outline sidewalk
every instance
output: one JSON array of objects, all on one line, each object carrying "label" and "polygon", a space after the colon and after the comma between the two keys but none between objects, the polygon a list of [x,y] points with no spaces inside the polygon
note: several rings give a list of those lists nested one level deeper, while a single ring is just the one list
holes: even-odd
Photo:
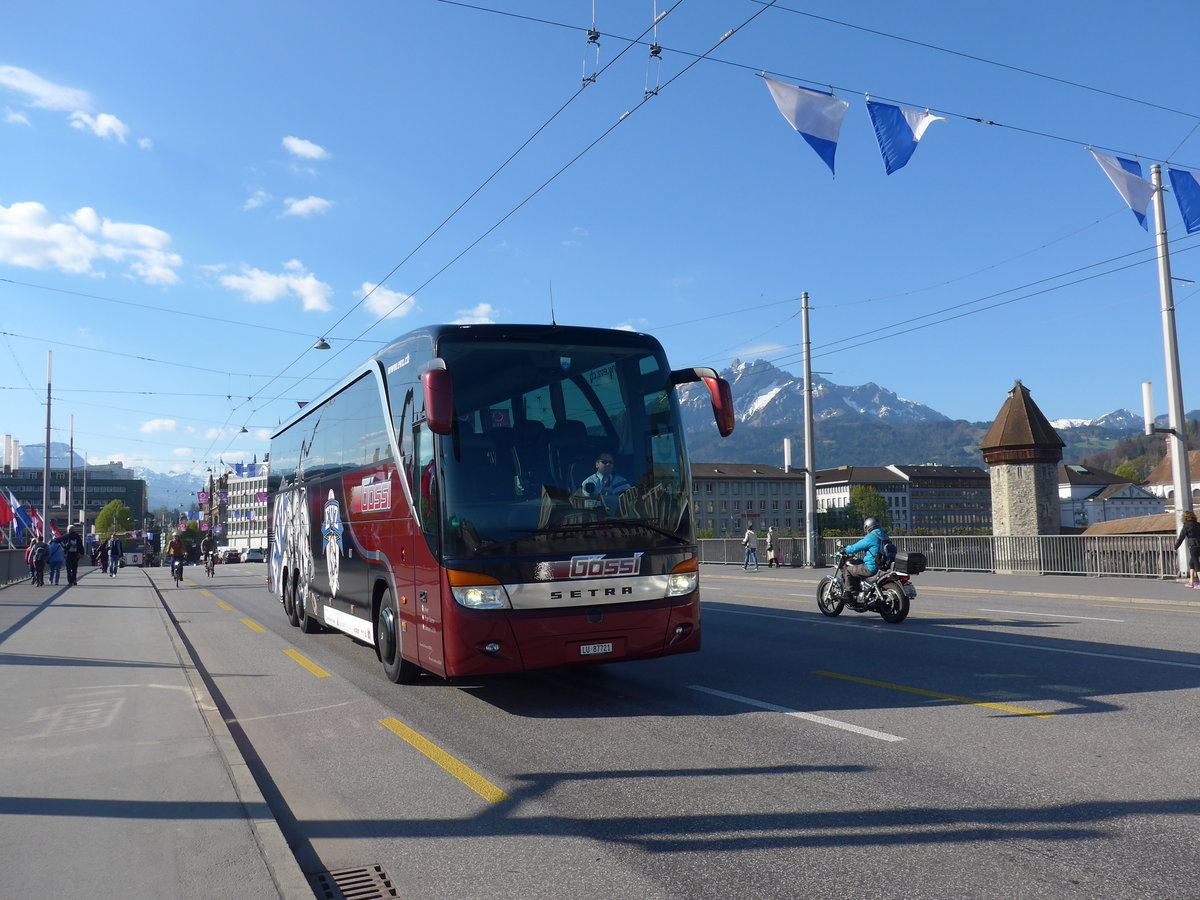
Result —
[{"label": "sidewalk", "polygon": [[0,590],[0,664],[5,678],[0,700],[0,852],[3,897],[52,898],[82,896],[97,898],[312,898],[314,893],[299,869],[173,625],[142,569],[125,568],[112,578],[82,565],[79,584],[35,587],[27,581]]}]

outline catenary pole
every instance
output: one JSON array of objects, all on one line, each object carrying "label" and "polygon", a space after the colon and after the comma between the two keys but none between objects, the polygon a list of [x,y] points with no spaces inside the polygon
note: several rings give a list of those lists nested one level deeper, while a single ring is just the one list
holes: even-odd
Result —
[{"label": "catenary pole", "polygon": [[47,374],[46,419],[43,476],[42,507],[42,518],[43,524],[41,537],[44,541],[50,532],[49,483],[50,469],[51,409],[52,355],[52,351],[47,351]]},{"label": "catenary pole", "polygon": [[[1154,190],[1154,203],[1161,311],[1168,401],[1168,441],[1171,448],[1172,470],[1175,500],[1174,505],[1176,533],[1181,529],[1183,512],[1192,510],[1191,489],[1177,336],[1164,206],[1161,166],[1156,164],[1151,167],[1151,179]],[[1178,549],[1181,571],[1188,572],[1185,544]]]},{"label": "catenary pole", "polygon": [[807,292],[802,292],[802,327],[804,370],[804,439],[805,499],[805,529],[806,543],[805,566],[814,567],[817,562],[816,510],[814,432],[813,423],[813,394],[809,326],[809,296]]},{"label": "catenary pole", "polygon": [[72,413],[70,417],[70,431],[68,465],[67,508],[66,524],[68,528],[73,524],[73,469],[74,451],[73,447],[74,427],[74,417]]}]

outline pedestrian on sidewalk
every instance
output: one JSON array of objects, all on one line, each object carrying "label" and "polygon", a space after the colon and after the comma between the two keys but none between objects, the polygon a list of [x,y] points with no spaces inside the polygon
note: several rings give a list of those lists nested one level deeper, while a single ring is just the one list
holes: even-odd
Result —
[{"label": "pedestrian on sidewalk", "polygon": [[115,577],[118,569],[123,552],[121,542],[118,536],[115,533],[110,535],[108,543],[108,566],[110,577]]},{"label": "pedestrian on sidewalk", "polygon": [[777,567],[781,564],[778,562],[777,548],[775,538],[775,529],[773,525],[768,528],[766,539],[766,544],[768,563],[768,568]]},{"label": "pedestrian on sidewalk", "polygon": [[74,526],[70,526],[61,540],[65,558],[65,563],[68,586],[77,584],[78,576],[77,570],[80,557],[84,551],[83,539],[76,533]]},{"label": "pedestrian on sidewalk", "polygon": [[757,554],[758,539],[756,534],[753,529],[752,525],[748,525],[747,529],[742,542],[746,550],[743,568],[748,570],[750,562],[753,561],[755,570],[759,570],[759,566]]},{"label": "pedestrian on sidewalk", "polygon": [[58,585],[60,580],[60,575],[65,559],[65,555],[62,543],[58,540],[54,540],[48,546],[47,565],[49,582],[53,585]]},{"label": "pedestrian on sidewalk", "polygon": [[95,561],[102,573],[106,573],[108,565],[108,544],[107,540],[99,540],[96,550]]},{"label": "pedestrian on sidewalk", "polygon": [[36,541],[32,540],[31,541],[25,552],[24,556],[28,569],[31,583],[36,583],[36,565],[33,557]]},{"label": "pedestrian on sidewalk", "polygon": [[1200,588],[1200,525],[1194,512],[1189,510],[1182,513],[1183,523],[1174,546],[1176,550],[1186,542],[1188,561],[1188,580],[1184,586],[1191,588]]}]

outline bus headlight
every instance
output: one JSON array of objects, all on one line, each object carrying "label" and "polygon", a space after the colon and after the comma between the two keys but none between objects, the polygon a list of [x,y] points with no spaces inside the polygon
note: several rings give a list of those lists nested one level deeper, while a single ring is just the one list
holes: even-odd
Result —
[{"label": "bus headlight", "polygon": [[471,609],[487,609],[510,608],[511,605],[506,591],[502,585],[473,585],[471,586],[453,586],[451,590],[456,601],[459,605]]},{"label": "bus headlight", "polygon": [[669,576],[668,591],[667,596],[671,597],[687,595],[693,592],[697,589],[698,581],[698,572],[682,572],[680,573],[674,573]]}]

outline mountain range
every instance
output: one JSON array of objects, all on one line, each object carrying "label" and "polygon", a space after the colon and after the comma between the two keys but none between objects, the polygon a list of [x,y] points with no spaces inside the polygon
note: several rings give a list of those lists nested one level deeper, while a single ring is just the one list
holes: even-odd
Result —
[{"label": "mountain range", "polygon": [[[129,477],[140,478],[146,481],[148,504],[151,511],[164,507],[174,510],[181,506],[187,508],[196,501],[196,492],[204,489],[205,476],[187,474],[161,473],[142,466],[126,466],[125,471],[129,473]],[[21,448],[21,463],[23,468],[41,469],[44,464],[44,444],[23,444]],[[50,445],[51,457],[50,462],[51,468],[66,468],[70,465],[71,449],[69,444],[51,441]],[[78,474],[82,472],[85,460],[79,453],[74,453],[74,466]]]},{"label": "mountain range", "polygon": [[[893,464],[985,465],[978,447],[991,423],[953,420],[929,406],[903,398],[876,383],[847,387],[813,376],[814,460],[818,469],[847,465],[874,466]],[[718,462],[783,464],[783,439],[792,438],[792,465],[803,466],[803,379],[786,372],[763,360],[737,361],[719,373],[730,382],[738,426],[729,438],[721,439],[713,426],[710,398],[702,383],[681,386],[680,399],[690,454],[694,462]],[[1094,419],[1060,419],[1051,423],[1065,443],[1063,460],[1069,463],[1114,445],[1121,439],[1143,433],[1143,418],[1124,408]],[[1200,420],[1200,411],[1192,411],[1186,418]]]}]

